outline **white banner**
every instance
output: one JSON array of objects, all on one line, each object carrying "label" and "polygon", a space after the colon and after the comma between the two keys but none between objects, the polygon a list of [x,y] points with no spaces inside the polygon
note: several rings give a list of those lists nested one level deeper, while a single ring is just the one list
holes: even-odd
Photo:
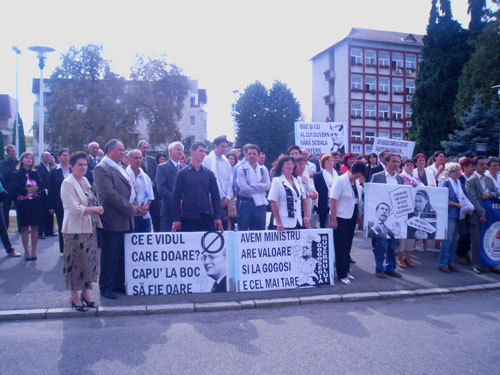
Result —
[{"label": "white banner", "polygon": [[238,251],[235,256],[236,270],[235,274],[238,291],[243,292],[279,289],[290,289],[333,285],[334,272],[333,263],[333,245],[331,229],[316,229],[314,230],[267,231],[259,231],[237,232]]},{"label": "white banner", "polygon": [[415,146],[415,142],[411,141],[393,139],[378,137],[377,136],[374,140],[372,151],[378,155],[384,150],[388,150],[393,153],[401,155],[401,159],[412,159]]},{"label": "white banner", "polygon": [[211,232],[180,232],[176,233],[137,233],[125,235],[125,275],[127,295],[147,295],[184,294],[210,292],[227,292],[227,283],[228,260],[227,254],[228,244],[228,238],[227,233]]},{"label": "white banner", "polygon": [[312,154],[321,154],[334,152],[338,152],[343,155],[347,152],[348,146],[348,130],[346,124],[339,122],[295,122],[295,144],[299,146],[301,149],[305,149]]},{"label": "white banner", "polygon": [[365,198],[364,229],[366,237],[377,238],[429,239],[445,239],[447,234],[448,216],[448,189],[433,187],[413,187],[409,185],[392,185],[376,183],[366,183],[365,188]]}]

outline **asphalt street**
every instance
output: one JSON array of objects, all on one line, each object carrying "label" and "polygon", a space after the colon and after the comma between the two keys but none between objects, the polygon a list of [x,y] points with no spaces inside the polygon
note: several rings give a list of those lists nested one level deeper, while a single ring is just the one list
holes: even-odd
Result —
[{"label": "asphalt street", "polygon": [[108,374],[232,374],[440,374],[498,374],[500,359],[499,343],[500,333],[500,295],[497,290],[440,296],[334,304],[324,304],[281,308],[188,314],[117,317],[99,317],[84,319],[43,320],[0,323],[1,374]]}]

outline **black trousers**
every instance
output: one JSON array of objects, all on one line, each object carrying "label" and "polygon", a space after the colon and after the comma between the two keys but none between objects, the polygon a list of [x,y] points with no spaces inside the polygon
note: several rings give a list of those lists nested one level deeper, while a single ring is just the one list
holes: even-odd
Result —
[{"label": "black trousers", "polygon": [[[152,224],[154,232],[160,232],[161,230],[161,221],[160,217],[161,211],[161,200],[157,199],[153,200],[150,206],[149,212],[150,212]],[[159,197],[159,194],[157,194],[156,190],[154,191],[155,197]]]},{"label": "black trousers", "polygon": [[337,217],[337,228],[334,232],[335,262],[337,277],[339,280],[346,277],[350,269],[350,255],[353,239],[357,218],[357,210],[355,210],[352,219],[345,219]]},{"label": "black trousers", "polygon": [[127,232],[115,232],[102,230],[101,235],[102,246],[101,251],[100,264],[99,287],[101,292],[123,291],[125,281],[124,258],[124,234]]},{"label": "black trousers", "polygon": [[325,228],[326,224],[326,220],[329,213],[329,211],[325,212],[327,213],[319,213],[320,228]]},{"label": "black trousers", "polygon": [[8,236],[7,229],[5,224],[3,215],[0,215],[0,235],[1,241],[7,253],[8,254],[14,251],[12,245]]},{"label": "black trousers", "polygon": [[[12,194],[9,193],[7,197],[5,199],[2,204],[2,211],[6,228],[8,229],[9,225],[9,213],[13,202],[15,207],[16,205],[16,197]],[[18,228],[18,232],[20,232],[19,221],[17,218]]]},{"label": "black trousers", "polygon": [[185,232],[210,231],[215,231],[214,223],[214,219],[212,215],[202,214],[200,220],[186,219],[181,219],[181,227],[180,231]]},{"label": "black trousers", "polygon": [[44,194],[43,193],[41,200],[42,198],[41,204],[42,202],[42,212],[40,216],[39,235],[41,236],[43,235],[48,236],[53,235],[54,232],[53,227],[53,215],[48,212],[48,197]]},{"label": "black trousers", "polygon": [[58,226],[58,230],[59,244],[60,253],[64,253],[64,245],[62,231],[61,233],[63,222],[64,216],[64,212],[63,210],[61,211],[56,210],[55,213]]}]

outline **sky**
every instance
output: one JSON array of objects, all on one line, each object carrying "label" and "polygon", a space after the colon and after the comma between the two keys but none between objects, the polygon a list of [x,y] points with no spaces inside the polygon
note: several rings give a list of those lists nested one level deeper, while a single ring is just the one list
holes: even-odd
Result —
[{"label": "sky", "polygon": [[[79,47],[90,42],[103,45],[105,58],[111,60],[113,71],[128,79],[137,52],[153,57],[167,54],[167,60],[179,66],[185,74],[199,81],[199,87],[207,90],[208,102],[206,106],[208,139],[224,134],[233,140],[233,121],[230,108],[235,99],[234,90],[244,91],[247,86],[258,80],[270,89],[275,79],[287,84],[301,105],[304,121],[310,121],[312,113],[312,68],[311,57],[344,38],[353,27],[425,34],[432,0],[312,0],[295,2],[278,0],[231,1],[221,0],[160,1],[96,0],[79,1],[67,0],[6,0],[8,4],[2,4],[3,15],[0,27],[0,62],[0,93],[15,96],[16,57],[11,48],[14,44],[22,51],[18,62],[20,111],[27,133],[32,124],[34,96],[31,92],[32,79],[40,76],[35,53],[26,49],[31,45],[52,46],[56,51],[48,55],[43,77],[48,77],[60,62],[60,54],[68,51],[71,44]],[[453,15],[464,27],[468,27],[467,0],[452,0]]]}]

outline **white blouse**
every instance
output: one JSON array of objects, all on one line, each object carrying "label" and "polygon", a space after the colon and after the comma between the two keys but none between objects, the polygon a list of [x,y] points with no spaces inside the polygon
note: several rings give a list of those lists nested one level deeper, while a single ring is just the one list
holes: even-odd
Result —
[{"label": "white blouse", "polygon": [[[306,197],[303,186],[294,176],[293,178],[295,190],[283,174],[281,176],[273,178],[270,192],[269,190],[268,200],[277,202],[280,218],[284,228],[295,228],[298,224],[302,225],[301,203]],[[287,198],[284,186],[285,185],[292,191],[294,208],[294,217],[292,218],[288,217]],[[275,218],[273,223],[277,225]],[[296,195],[298,191],[300,195]]]}]

